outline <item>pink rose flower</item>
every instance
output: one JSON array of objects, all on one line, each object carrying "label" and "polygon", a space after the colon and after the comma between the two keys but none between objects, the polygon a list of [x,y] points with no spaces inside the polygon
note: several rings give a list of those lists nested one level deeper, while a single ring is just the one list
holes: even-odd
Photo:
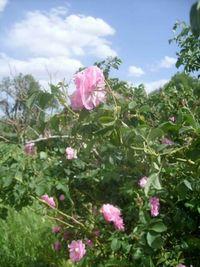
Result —
[{"label": "pink rose flower", "polygon": [[52,228],[52,232],[56,234],[60,232],[61,231],[61,227],[59,226],[53,226]]},{"label": "pink rose flower", "polygon": [[63,194],[62,193],[59,197],[60,202],[61,201],[64,201],[65,199],[65,195]]},{"label": "pink rose flower", "polygon": [[186,266],[182,264],[179,264],[175,267],[186,267]]},{"label": "pink rose flower", "polygon": [[139,183],[138,183],[141,188],[144,188],[147,183],[148,179],[149,178],[145,176],[143,177],[139,180]]},{"label": "pink rose flower", "polygon": [[41,195],[41,199],[47,204],[53,208],[57,207],[56,206],[55,202],[53,197],[50,197],[46,194],[42,196]]},{"label": "pink rose flower", "polygon": [[66,150],[66,158],[69,160],[76,159],[77,158],[77,154],[76,150],[70,147],[67,147]]},{"label": "pink rose flower", "polygon": [[124,223],[122,218],[121,217],[117,217],[114,223],[115,229],[120,231],[124,231]]},{"label": "pink rose flower", "polygon": [[61,249],[61,243],[59,241],[55,241],[53,245],[53,249],[56,251],[62,250]]},{"label": "pink rose flower", "polygon": [[72,94],[71,99],[71,105],[73,110],[80,110],[84,108],[88,110],[92,110],[93,109],[101,103],[105,101],[106,97],[105,83],[105,79],[102,70],[96,66],[92,66],[78,73],[74,76],[74,80],[76,85],[76,91]]},{"label": "pink rose flower", "polygon": [[68,246],[70,255],[70,260],[73,262],[77,262],[81,260],[84,256],[86,252],[85,248],[85,244],[81,241],[83,240],[76,240],[78,241],[73,240]]},{"label": "pink rose flower", "polygon": [[150,199],[151,211],[151,216],[154,217],[158,216],[159,215],[159,211],[160,207],[159,198],[155,197],[153,197]]},{"label": "pink rose flower", "polygon": [[104,218],[107,222],[113,222],[116,229],[122,231],[124,230],[124,226],[123,219],[121,217],[121,211],[117,208],[110,204],[104,204],[100,210],[101,213],[103,214]]},{"label": "pink rose flower", "polygon": [[172,145],[175,143],[171,140],[167,138],[162,138],[161,140],[161,144]]},{"label": "pink rose flower", "polygon": [[29,143],[25,145],[24,150],[27,155],[31,156],[36,155],[36,151],[35,144],[33,143]]},{"label": "pink rose flower", "polygon": [[176,120],[175,116],[171,116],[173,117],[169,117],[169,121],[173,122],[173,124]]}]

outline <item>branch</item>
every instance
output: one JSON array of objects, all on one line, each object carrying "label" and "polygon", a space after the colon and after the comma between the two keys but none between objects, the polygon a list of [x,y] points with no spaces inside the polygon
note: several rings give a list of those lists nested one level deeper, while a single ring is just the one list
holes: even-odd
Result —
[{"label": "branch", "polygon": [[45,141],[51,139],[55,139],[62,138],[60,139],[66,138],[70,138],[70,136],[66,135],[61,135],[63,136],[59,135],[53,135],[55,136],[41,137],[37,139],[27,141],[26,144],[32,143],[36,143],[41,141]]},{"label": "branch", "polygon": [[6,138],[2,136],[0,136],[0,139],[2,139],[7,142],[8,142],[10,141]]}]

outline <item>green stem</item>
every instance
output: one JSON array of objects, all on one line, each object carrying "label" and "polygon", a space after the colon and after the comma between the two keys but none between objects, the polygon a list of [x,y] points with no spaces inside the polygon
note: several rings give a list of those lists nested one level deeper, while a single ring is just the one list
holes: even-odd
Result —
[{"label": "green stem", "polygon": [[58,221],[63,224],[69,227],[74,228],[74,226],[70,224],[65,222],[62,220],[58,218],[47,215],[44,215],[51,219]]},{"label": "green stem", "polygon": [[73,217],[62,212],[56,208],[53,207],[41,199],[37,197],[37,201],[38,200],[43,203],[47,205],[49,207],[54,210],[61,215],[67,218],[68,219],[72,220],[73,222],[79,225],[85,230],[87,230],[87,229],[84,224],[83,224],[77,220]]}]

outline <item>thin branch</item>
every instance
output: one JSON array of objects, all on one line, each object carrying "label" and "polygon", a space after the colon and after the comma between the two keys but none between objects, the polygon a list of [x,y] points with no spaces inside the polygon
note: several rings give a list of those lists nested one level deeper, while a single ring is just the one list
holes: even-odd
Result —
[{"label": "thin branch", "polygon": [[8,142],[10,141],[6,138],[2,136],[0,136],[0,139],[2,139],[7,142]]},{"label": "thin branch", "polygon": [[63,136],[59,135],[54,135],[52,136],[44,137],[40,137],[36,139],[27,141],[26,144],[32,143],[36,143],[41,141],[45,141],[51,139],[55,139],[62,138],[60,139],[65,138],[70,138],[70,136],[66,135],[61,135]]}]

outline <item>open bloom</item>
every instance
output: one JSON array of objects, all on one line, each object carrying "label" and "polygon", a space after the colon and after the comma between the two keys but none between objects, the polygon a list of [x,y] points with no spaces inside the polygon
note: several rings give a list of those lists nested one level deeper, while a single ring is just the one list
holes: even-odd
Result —
[{"label": "open bloom", "polygon": [[66,150],[66,158],[69,160],[76,159],[77,158],[77,154],[76,150],[71,147],[67,147]]},{"label": "open bloom", "polygon": [[186,267],[186,266],[182,264],[179,264],[175,267]]},{"label": "open bloom", "polygon": [[32,156],[36,154],[36,150],[35,145],[34,143],[29,143],[25,145],[24,150],[26,154]]},{"label": "open bloom", "polygon": [[68,246],[70,255],[70,258],[72,262],[77,262],[81,260],[85,254],[86,252],[85,248],[85,244],[81,241],[83,240],[76,240],[78,241],[73,240]]},{"label": "open bloom", "polygon": [[116,229],[122,231],[124,230],[124,223],[122,218],[121,217],[121,211],[117,208],[110,204],[104,204],[100,210],[100,211],[103,215],[105,220],[108,222],[113,222]]},{"label": "open bloom", "polygon": [[141,188],[144,188],[147,183],[148,177],[145,176],[141,178],[138,183]]},{"label": "open bloom", "polygon": [[105,101],[106,97],[105,83],[105,79],[102,70],[96,66],[92,66],[78,73],[74,76],[74,80],[76,85],[76,90],[72,95],[70,99],[71,99],[71,105],[73,110],[80,110],[84,108],[88,110],[92,110],[93,109],[101,103]]},{"label": "open bloom", "polygon": [[153,197],[150,199],[151,211],[151,216],[154,217],[158,216],[159,214],[160,205],[159,198],[155,197]]},{"label": "open bloom", "polygon": [[45,195],[41,196],[41,199],[50,206],[54,208],[55,208],[56,205],[53,197],[49,197],[46,193]]}]

